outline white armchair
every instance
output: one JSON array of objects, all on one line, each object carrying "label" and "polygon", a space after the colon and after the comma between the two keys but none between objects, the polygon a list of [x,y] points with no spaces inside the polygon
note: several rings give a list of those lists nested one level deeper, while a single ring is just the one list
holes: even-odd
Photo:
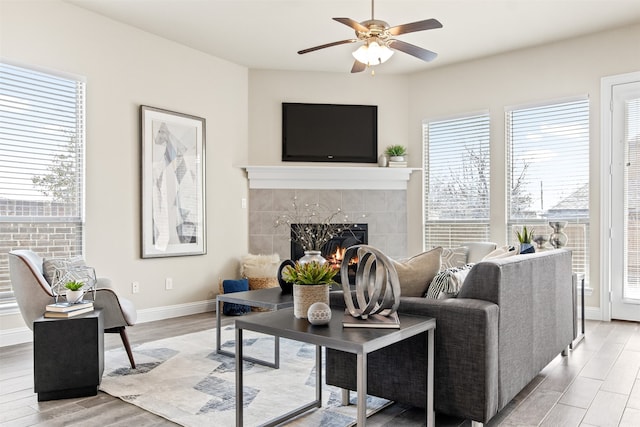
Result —
[{"label": "white armchair", "polygon": [[[27,250],[16,250],[9,253],[9,262],[11,283],[22,317],[29,328],[33,330],[33,321],[43,315],[46,305],[53,302],[54,294],[50,285],[46,280],[43,274],[43,259],[33,251]],[[110,288],[98,287],[95,292],[94,307],[102,309],[104,318],[104,333],[119,333],[128,356],[132,368],[136,367],[126,332],[126,326],[133,326],[137,319],[136,309],[132,302],[119,296]],[[98,280],[99,287],[103,282]]]}]

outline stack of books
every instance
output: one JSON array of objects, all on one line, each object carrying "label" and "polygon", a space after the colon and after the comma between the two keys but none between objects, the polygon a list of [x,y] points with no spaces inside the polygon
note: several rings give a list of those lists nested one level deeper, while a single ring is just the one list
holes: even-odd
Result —
[{"label": "stack of books", "polygon": [[60,302],[47,305],[44,315],[45,318],[69,318],[90,312],[94,310],[93,301],[84,300],[76,303]]},{"label": "stack of books", "polygon": [[376,328],[399,329],[400,325],[398,314],[395,312],[388,316],[385,316],[378,314],[369,315],[367,319],[356,318],[350,315],[349,310],[345,310],[343,321],[343,327],[348,328]]},{"label": "stack of books", "polygon": [[407,161],[389,161],[388,163],[388,167],[395,168],[406,168],[407,166]]}]

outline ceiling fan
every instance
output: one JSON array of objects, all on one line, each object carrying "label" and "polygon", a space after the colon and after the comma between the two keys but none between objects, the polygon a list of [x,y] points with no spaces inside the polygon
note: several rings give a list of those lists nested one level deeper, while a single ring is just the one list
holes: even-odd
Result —
[{"label": "ceiling fan", "polygon": [[303,54],[334,46],[362,41],[364,44],[353,53],[355,60],[350,73],[362,72],[369,66],[381,64],[390,58],[393,53],[393,49],[401,51],[427,62],[431,61],[437,57],[437,53],[428,50],[393,38],[398,35],[431,29],[442,28],[442,24],[437,19],[431,19],[390,27],[387,22],[374,19],[374,0],[371,0],[371,19],[360,23],[350,18],[332,18],[336,21],[353,28],[356,34],[356,38],[348,39],[325,44],[298,51],[298,54]]}]

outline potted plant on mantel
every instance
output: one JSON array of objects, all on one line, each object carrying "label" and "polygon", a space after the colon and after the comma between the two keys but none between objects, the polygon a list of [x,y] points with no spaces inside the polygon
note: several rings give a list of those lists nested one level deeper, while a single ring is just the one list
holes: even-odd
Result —
[{"label": "potted plant on mantel", "polygon": [[404,162],[407,150],[405,146],[399,145],[391,145],[386,148],[385,153],[389,158],[390,162]]},{"label": "potted plant on mantel", "polygon": [[329,292],[330,288],[335,282],[333,280],[338,271],[331,264],[315,262],[304,263],[296,262],[293,266],[287,265],[282,271],[282,276],[285,281],[293,284],[294,317],[301,319],[308,317],[307,313],[311,305],[317,302],[322,302],[329,305]]}]

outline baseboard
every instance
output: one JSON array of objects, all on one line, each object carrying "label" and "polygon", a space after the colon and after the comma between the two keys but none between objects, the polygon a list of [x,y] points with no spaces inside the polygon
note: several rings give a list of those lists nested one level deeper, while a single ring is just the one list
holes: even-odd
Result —
[{"label": "baseboard", "polygon": [[597,320],[601,321],[603,320],[603,316],[602,309],[599,307],[585,307],[585,319],[592,320]]},{"label": "baseboard", "polygon": [[[143,323],[160,320],[196,314],[215,311],[217,302],[213,299],[190,303],[180,304],[169,306],[137,310],[137,323]],[[19,344],[32,342],[32,332],[27,326],[18,328],[10,329],[0,331],[0,347],[4,347]]]},{"label": "baseboard", "polygon": [[214,311],[216,307],[216,300],[212,299],[190,303],[180,304],[169,306],[139,310],[137,311],[138,317],[137,322],[142,323],[190,315]]},{"label": "baseboard", "polygon": [[12,346],[13,345],[25,343],[32,342],[32,331],[26,326],[23,327],[10,329],[0,331],[0,347]]}]

